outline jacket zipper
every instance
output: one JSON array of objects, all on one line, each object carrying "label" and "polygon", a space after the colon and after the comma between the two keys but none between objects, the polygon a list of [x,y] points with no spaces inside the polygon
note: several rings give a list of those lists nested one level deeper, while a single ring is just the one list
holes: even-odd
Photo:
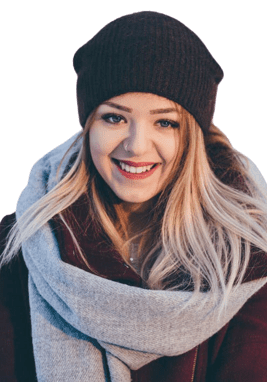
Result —
[{"label": "jacket zipper", "polygon": [[193,382],[194,380],[196,365],[198,351],[198,347],[197,345],[195,352],[195,354],[193,364],[192,374],[191,381],[189,382]]}]

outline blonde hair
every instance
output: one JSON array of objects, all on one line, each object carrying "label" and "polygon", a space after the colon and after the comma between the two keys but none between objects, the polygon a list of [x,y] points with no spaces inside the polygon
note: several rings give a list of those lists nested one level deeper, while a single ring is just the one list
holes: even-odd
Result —
[{"label": "blonde hair", "polygon": [[209,289],[219,298],[222,304],[226,304],[229,294],[235,286],[242,283],[250,257],[252,245],[267,253],[267,200],[254,182],[245,164],[245,158],[233,148],[224,134],[212,124],[209,132],[205,136],[193,117],[179,105],[175,104],[181,116],[180,127],[177,131],[179,135],[179,146],[176,159],[170,176],[150,211],[147,228],[130,239],[127,228],[127,217],[115,194],[106,184],[98,173],[91,158],[89,146],[89,131],[94,119],[94,111],[88,119],[85,128],[70,148],[82,139],[81,148],[69,170],[52,190],[26,211],[12,229],[1,260],[2,264],[9,262],[19,250],[22,242],[26,240],[51,219],[58,215],[69,231],[77,248],[80,257],[90,270],[97,274],[90,266],[73,232],[73,225],[68,224],[66,219],[68,208],[83,195],[87,196],[90,219],[96,223],[125,261],[131,267],[129,259],[131,243],[136,239],[140,240],[138,252],[141,267],[140,274],[146,286],[151,289],[192,290],[196,293]]}]

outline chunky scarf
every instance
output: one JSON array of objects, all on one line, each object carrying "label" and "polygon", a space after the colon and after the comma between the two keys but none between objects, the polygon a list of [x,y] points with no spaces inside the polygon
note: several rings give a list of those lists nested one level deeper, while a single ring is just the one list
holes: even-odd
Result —
[{"label": "chunky scarf", "polygon": [[[192,292],[176,291],[154,291],[130,286],[102,278],[65,263],[61,260],[58,243],[48,222],[22,245],[22,252],[29,271],[29,293],[33,343],[38,381],[43,382],[94,381],[131,382],[130,369],[135,370],[160,357],[180,355],[190,350],[220,330],[238,311],[252,295],[266,283],[267,278],[246,282],[232,292],[227,308],[218,320],[218,308],[210,297],[210,293],[200,293],[198,297],[186,306],[185,305],[192,296]],[[59,163],[64,154],[76,137],[75,136],[49,153],[36,163],[31,172],[28,184],[19,199],[16,212],[17,220],[34,203],[54,187],[56,183],[55,176]],[[63,165],[62,172],[72,155],[80,149],[80,140],[72,149]]]}]

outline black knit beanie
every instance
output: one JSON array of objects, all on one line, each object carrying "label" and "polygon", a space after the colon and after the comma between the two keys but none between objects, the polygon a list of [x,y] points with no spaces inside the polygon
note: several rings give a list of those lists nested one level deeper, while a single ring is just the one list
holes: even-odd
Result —
[{"label": "black knit beanie", "polygon": [[117,19],[108,24],[74,54],[74,67],[78,76],[77,83],[77,98],[80,123],[84,127],[89,114],[101,103],[115,96],[130,92],[141,92],[152,93],[172,100],[184,107],[196,120],[204,132],[208,131],[214,112],[217,87],[223,76],[223,71],[202,42],[194,33],[179,21],[169,16],[155,12],[145,11],[124,16]]}]

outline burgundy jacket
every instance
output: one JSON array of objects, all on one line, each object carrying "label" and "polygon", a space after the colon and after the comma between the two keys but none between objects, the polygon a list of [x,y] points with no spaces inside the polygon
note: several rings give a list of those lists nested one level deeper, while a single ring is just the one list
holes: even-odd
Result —
[{"label": "burgundy jacket", "polygon": [[[267,284],[253,296],[247,302],[226,326],[209,339],[190,351],[182,355],[174,357],[163,357],[131,373],[133,382],[259,382],[267,382]],[[34,359],[31,337],[31,328],[27,282],[28,272],[20,251],[10,265],[3,267],[0,273],[0,382],[36,382]],[[78,238],[87,256],[91,266],[104,277],[130,285],[141,286],[141,278],[125,264],[117,252],[111,250],[107,241],[96,231],[92,232],[90,227],[90,233],[78,233]],[[63,261],[89,271],[78,259],[75,254],[75,250],[68,232],[60,225],[58,220],[54,218],[53,224],[60,248]],[[247,272],[245,281],[247,281],[267,275],[267,263],[266,254],[255,251]],[[0,225],[0,254],[3,250],[7,235],[15,220],[15,214],[5,216]],[[86,212],[76,204],[76,215],[80,215],[77,219],[84,219]]]}]

